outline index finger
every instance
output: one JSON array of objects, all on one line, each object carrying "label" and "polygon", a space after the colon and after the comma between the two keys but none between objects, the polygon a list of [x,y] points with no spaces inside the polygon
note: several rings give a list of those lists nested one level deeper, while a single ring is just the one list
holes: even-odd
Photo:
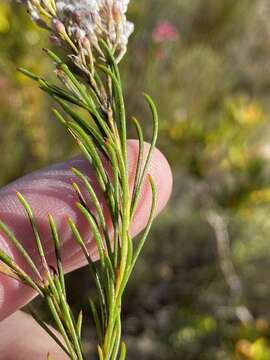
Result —
[{"label": "index finger", "polygon": [[[87,174],[96,190],[102,204],[102,195],[96,183],[93,170],[90,169],[88,163],[81,157],[52,166],[24,177],[7,186],[0,191],[0,219],[7,224],[24,246],[35,262],[40,263],[31,227],[23,209],[16,196],[16,191],[20,191],[26,198],[33,210],[40,232],[48,263],[54,263],[54,249],[48,224],[48,213],[52,214],[56,222],[61,238],[63,263],[66,271],[72,271],[84,265],[85,261],[83,256],[70,231],[67,221],[68,216],[72,218],[83,236],[87,241],[87,245],[91,254],[96,258],[96,247],[87,224],[76,207],[77,198],[72,187],[72,182],[76,179],[70,169],[75,167]],[[32,289],[4,275],[0,275],[0,320],[6,317],[30,301],[35,294]],[[153,178],[158,190],[157,209],[157,215],[167,202],[171,192],[172,184],[172,175],[167,161],[159,151],[155,149],[150,166],[149,172]],[[151,191],[149,185],[145,183],[131,229],[132,236],[138,234],[146,225],[151,206]],[[26,264],[24,260],[4,235],[0,231],[0,247],[12,257],[20,267],[25,268]],[[136,141],[128,141],[129,177],[131,186],[134,179],[138,150],[138,145]],[[109,222],[108,214],[104,213]]]}]

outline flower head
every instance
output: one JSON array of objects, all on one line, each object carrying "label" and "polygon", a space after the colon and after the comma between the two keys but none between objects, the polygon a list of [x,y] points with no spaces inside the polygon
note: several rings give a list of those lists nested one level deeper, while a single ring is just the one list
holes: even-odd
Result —
[{"label": "flower head", "polygon": [[[72,49],[81,48],[85,37],[89,40],[92,47],[100,51],[98,44],[100,38],[107,41],[117,60],[120,61],[126,51],[129,37],[134,29],[133,23],[129,22],[126,17],[128,6],[130,0],[21,0],[19,1],[27,7],[31,17],[34,22],[43,27],[48,26],[52,33],[51,35],[67,42],[74,45]],[[46,17],[47,23],[44,22]]]}]

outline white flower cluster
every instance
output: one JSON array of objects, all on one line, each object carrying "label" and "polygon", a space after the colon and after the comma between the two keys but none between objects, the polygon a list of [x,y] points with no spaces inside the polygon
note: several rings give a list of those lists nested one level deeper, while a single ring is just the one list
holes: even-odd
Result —
[{"label": "white flower cluster", "polygon": [[126,17],[128,6],[130,0],[21,0],[22,3],[27,5],[32,18],[40,26],[48,28],[48,24],[43,21],[40,10],[42,8],[52,15],[52,20],[50,26],[54,32],[53,36],[57,41],[57,36],[61,39],[62,32],[66,32],[72,41],[76,43],[83,43],[85,39],[89,40],[91,46],[98,47],[98,39],[102,38],[108,41],[112,49],[117,55],[119,61],[126,51],[128,40],[134,29],[133,23],[129,22]]},{"label": "white flower cluster", "polygon": [[56,2],[57,12],[61,21],[65,24],[69,33],[74,37],[82,37],[87,36],[91,43],[96,44],[99,37],[107,38],[113,46],[122,52],[126,50],[129,37],[133,31],[133,24],[126,19],[126,13],[128,6],[129,0],[58,0]]}]

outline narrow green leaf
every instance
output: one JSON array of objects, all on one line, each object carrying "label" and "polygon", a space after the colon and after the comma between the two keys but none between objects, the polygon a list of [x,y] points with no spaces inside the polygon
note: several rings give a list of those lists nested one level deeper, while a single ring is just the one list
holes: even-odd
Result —
[{"label": "narrow green leaf", "polygon": [[110,65],[111,65],[114,73],[118,81],[121,82],[120,74],[119,72],[119,68],[116,61],[114,56],[110,48],[107,44],[103,39],[100,39],[100,43],[102,47],[106,50]]},{"label": "narrow green leaf", "polygon": [[13,259],[8,256],[4,251],[0,249],[0,261],[1,261],[13,271],[18,277],[21,281],[31,287],[35,290],[43,297],[43,293],[41,288],[40,288],[38,284],[37,285],[33,279],[27,274],[15,263]]},{"label": "narrow green leaf", "polygon": [[77,113],[79,112],[74,111],[71,107],[62,100],[56,97],[56,101],[60,104],[63,109],[78,125],[82,127],[83,130],[94,138],[101,151],[104,151],[104,140],[103,138],[95,128],[91,125],[89,121],[84,120],[82,116]]},{"label": "narrow green leaf", "polygon": [[126,358],[126,347],[125,343],[122,343],[121,347],[121,351],[119,360],[125,360]]},{"label": "narrow green leaf", "polygon": [[68,127],[74,131],[87,150],[91,156],[93,160],[93,164],[98,174],[101,178],[103,187],[108,183],[108,178],[101,159],[93,142],[91,138],[78,124],[72,123],[68,123]]},{"label": "narrow green leaf", "polygon": [[114,242],[113,240],[114,248],[114,267],[117,268],[118,260],[118,252],[120,244],[119,243],[119,214],[120,186],[120,182],[119,178],[120,176],[117,156],[114,148],[108,140],[106,144],[110,157],[111,165],[113,176],[113,182],[114,192],[115,206],[114,210],[111,215],[112,215],[112,218],[114,230]]},{"label": "narrow green leaf", "polygon": [[82,309],[79,313],[76,326],[77,335],[80,340],[81,337],[82,326],[83,318],[83,314]]},{"label": "narrow green leaf", "polygon": [[136,200],[139,195],[140,179],[142,171],[143,164],[144,150],[144,145],[143,132],[139,122],[135,117],[132,118],[137,134],[139,143],[139,147],[137,163],[136,167],[134,185],[132,197],[131,212],[132,215],[135,210],[136,202]]},{"label": "narrow green leaf", "polygon": [[153,101],[149,95],[145,94],[144,93],[144,97],[148,104],[150,108],[152,114],[153,126],[153,131],[151,143],[146,159],[145,163],[136,191],[135,198],[133,199],[132,216],[133,216],[137,206],[141,189],[147,173],[149,167],[153,152],[155,148],[157,140],[158,132],[158,113],[155,105]]},{"label": "narrow green leaf", "polygon": [[48,55],[57,65],[65,74],[67,76],[78,91],[81,97],[86,103],[90,108],[95,107],[93,102],[91,98],[85,89],[85,86],[77,80],[77,79],[74,75],[69,69],[67,65],[52,51],[48,49],[44,49],[44,50]]},{"label": "narrow green leaf", "polygon": [[126,146],[127,141],[126,132],[126,116],[124,99],[121,85],[114,73],[105,66],[101,65],[97,66],[106,74],[111,78],[114,86],[117,99],[118,105],[117,107],[119,111],[120,133],[120,137],[123,156],[125,167],[127,166],[127,150]]},{"label": "narrow green leaf", "polygon": [[68,221],[69,224],[72,232],[76,241],[80,247],[81,247],[84,254],[86,258],[91,266],[92,270],[94,265],[92,261],[91,257],[85,244],[77,227],[71,218],[69,218]]},{"label": "narrow green leaf", "polygon": [[78,360],[77,354],[75,352],[73,345],[68,336],[65,328],[57,311],[53,302],[52,298],[49,296],[47,296],[46,299],[51,313],[53,317],[57,327],[65,342],[68,349],[69,355],[72,360]]},{"label": "narrow green leaf", "polygon": [[34,218],[32,210],[28,203],[21,193],[17,192],[17,196],[19,200],[23,206],[26,212],[31,225],[32,229],[34,235],[37,248],[43,265],[49,276],[50,271],[47,263],[43,247],[38,229],[37,225]]},{"label": "narrow green leaf", "polygon": [[42,280],[42,277],[40,273],[29,254],[28,253],[25,249],[23,245],[19,242],[13,233],[8,227],[9,226],[5,225],[0,219],[0,228],[2,231],[8,238],[11,242],[15,246],[18,251],[23,257],[26,261],[32,270],[35,275],[40,279],[38,280]]},{"label": "narrow green leaf", "polygon": [[93,262],[86,246],[76,225],[70,217],[68,220],[69,225],[76,241],[81,248],[88,263],[90,272],[96,284],[99,293],[102,300],[102,306],[105,310],[104,310],[106,313],[106,308],[105,309],[106,304],[105,296],[96,266]]},{"label": "narrow green leaf", "polygon": [[151,176],[149,174],[149,181],[151,186],[152,194],[152,203],[149,218],[146,227],[140,240],[135,251],[130,271],[131,272],[134,267],[143,247],[147,238],[152,225],[154,219],[157,202],[157,194],[156,187],[153,180]]},{"label": "narrow green leaf", "polygon": [[61,245],[59,236],[57,228],[53,218],[51,214],[49,214],[48,218],[51,231],[52,238],[54,242],[55,254],[56,256],[57,268],[60,281],[61,289],[64,295],[66,295],[65,281],[64,277],[64,273],[62,261],[61,250]]},{"label": "narrow green leaf", "polygon": [[40,318],[32,309],[29,305],[27,308],[30,314],[33,318],[47,333],[58,345],[68,356],[69,354],[69,352],[60,340],[46,323],[42,320]]},{"label": "narrow green leaf", "polygon": [[103,352],[100,346],[98,345],[97,349],[98,349],[99,360],[105,360],[103,354]]},{"label": "narrow green leaf", "polygon": [[40,80],[40,77],[26,69],[22,68],[18,68],[17,71],[21,72],[21,73],[30,78],[33,80],[38,81]]},{"label": "narrow green leaf", "polygon": [[72,186],[78,197],[80,202],[84,207],[88,209],[88,206],[86,201],[77,183],[73,182],[72,185]]},{"label": "narrow green leaf", "polygon": [[121,339],[121,318],[119,315],[117,318],[115,330],[115,339],[113,345],[113,347],[111,355],[111,360],[117,360],[119,352],[119,350]]},{"label": "narrow green leaf", "polygon": [[[82,153],[83,154],[90,165],[91,167],[93,164],[93,160],[92,156],[91,156],[82,142],[78,139],[77,138],[77,143]],[[103,187],[102,185],[101,187],[104,192],[106,189],[105,185],[103,183]]]},{"label": "narrow green leaf", "polygon": [[77,93],[73,91],[67,92],[61,88],[58,87],[54,85],[51,85],[44,81],[39,81],[41,91],[42,90],[55,99],[56,98],[58,98],[68,102],[74,105],[76,105],[83,109],[89,111],[87,112],[91,111],[91,108],[81,100]]},{"label": "narrow green leaf", "polygon": [[93,299],[89,299],[90,306],[91,310],[95,325],[97,333],[99,343],[101,344],[103,340],[103,333],[101,323],[99,319],[98,312],[96,308],[95,303],[91,300]]},{"label": "narrow green leaf", "polygon": [[89,194],[94,206],[98,216],[99,221],[105,236],[107,250],[110,258],[112,257],[112,251],[109,234],[108,231],[103,212],[104,211],[101,206],[100,202],[88,178],[81,172],[75,168],[71,169],[77,177],[82,181],[86,189]]},{"label": "narrow green leaf", "polygon": [[82,172],[75,168],[72,168],[73,173],[82,181],[86,189],[89,194],[95,208],[97,212],[99,219],[100,223],[104,229],[106,226],[106,224],[103,212],[103,210],[101,207],[100,202],[88,178]]},{"label": "narrow green leaf", "polygon": [[74,323],[70,308],[63,294],[61,294],[60,296],[61,306],[62,304],[61,309],[63,312],[63,319],[64,319],[71,338],[74,349],[78,358],[78,360],[83,360],[83,357],[81,344],[80,339],[76,330],[76,324],[74,324]]},{"label": "narrow green leaf", "polygon": [[102,237],[99,230],[97,225],[92,214],[80,204],[78,203],[77,205],[80,210],[89,224],[92,230],[93,234],[93,236],[95,240],[99,254],[100,259],[103,269],[105,266],[104,251],[105,251],[103,242]]},{"label": "narrow green leaf", "polygon": [[64,64],[63,63],[63,61],[52,51],[46,48],[43,48],[43,51],[58,65]]},{"label": "narrow green leaf", "polygon": [[54,281],[51,275],[51,270],[47,262],[44,251],[42,243],[38,229],[32,210],[28,203],[21,193],[17,192],[17,196],[19,200],[23,206],[26,212],[31,225],[39,255],[43,266],[46,272],[46,276],[51,289],[53,291],[54,295],[57,299],[59,299],[59,295],[54,283]]},{"label": "narrow green leaf", "polygon": [[154,219],[157,201],[157,194],[155,185],[151,176],[149,174],[149,181],[151,186],[152,194],[152,203],[149,218],[147,224],[143,233],[138,243],[136,248],[131,262],[129,267],[125,273],[123,281],[120,287],[120,288],[116,302],[117,303],[119,303],[122,295],[129,279],[132,272],[134,268],[138,258],[142,250],[149,233]]},{"label": "narrow green leaf", "polygon": [[65,126],[66,127],[67,127],[67,123],[65,119],[63,117],[59,112],[58,110],[54,109],[53,108],[53,112],[61,124]]}]

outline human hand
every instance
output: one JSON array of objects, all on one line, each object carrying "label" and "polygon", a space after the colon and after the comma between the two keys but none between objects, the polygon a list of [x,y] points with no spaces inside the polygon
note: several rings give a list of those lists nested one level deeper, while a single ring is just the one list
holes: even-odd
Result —
[{"label": "human hand", "polygon": [[[93,173],[89,170],[89,165],[81,156],[67,162],[54,165],[26,176],[14,182],[0,190],[0,219],[6,223],[17,236],[36,262],[38,258],[31,229],[23,209],[16,196],[16,191],[20,191],[26,198],[32,208],[41,233],[48,263],[53,262],[54,256],[53,244],[50,237],[47,217],[50,212],[58,225],[61,236],[63,261],[66,273],[81,267],[85,264],[84,258],[70,232],[67,223],[67,217],[72,217],[83,234],[87,234],[88,228],[75,206],[77,199],[71,184],[75,179],[70,169],[75,166],[91,177]],[[56,344],[35,322],[31,317],[18,310],[32,299],[35,295],[32,289],[5,276],[0,274],[0,360],[37,360],[45,359],[48,351],[54,360],[61,359],[66,359],[66,355],[60,350]],[[149,171],[156,185],[158,198],[156,215],[160,212],[168,201],[172,187],[172,177],[170,168],[165,158],[159,151],[155,149]],[[151,192],[149,184],[145,184],[131,229],[133,237],[145,227],[151,207]],[[134,178],[138,148],[136,141],[130,140],[128,144],[130,182],[131,186]],[[22,259],[4,236],[0,232],[0,247],[11,256],[23,268],[24,264]],[[88,243],[89,250],[93,257],[97,257],[94,242],[90,239]]]}]

